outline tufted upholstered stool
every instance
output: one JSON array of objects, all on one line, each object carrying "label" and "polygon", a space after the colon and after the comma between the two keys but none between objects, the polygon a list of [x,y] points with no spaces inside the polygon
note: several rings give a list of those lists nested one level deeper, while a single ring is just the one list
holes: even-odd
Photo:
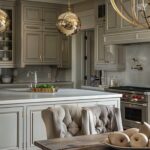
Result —
[{"label": "tufted upholstered stool", "polygon": [[81,112],[82,114],[82,108],[76,105],[62,105],[60,106],[54,107],[50,107],[42,112],[42,116],[46,126],[47,134],[47,139],[52,138],[67,137],[79,135],[82,135],[82,117]]},{"label": "tufted upholstered stool", "polygon": [[94,134],[98,134],[108,132],[115,131],[119,131],[123,130],[121,115],[120,110],[119,108],[116,108],[112,106],[100,105],[95,105],[97,106],[88,107],[84,107],[82,111],[82,121],[84,122],[83,127],[83,133],[87,135]]}]

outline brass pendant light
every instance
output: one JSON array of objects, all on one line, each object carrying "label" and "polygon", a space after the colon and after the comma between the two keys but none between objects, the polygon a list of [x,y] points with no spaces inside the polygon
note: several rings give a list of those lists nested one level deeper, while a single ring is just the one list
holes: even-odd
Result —
[{"label": "brass pendant light", "polygon": [[0,32],[2,32],[6,31],[7,27],[8,29],[9,23],[9,19],[7,13],[1,9],[0,10]]},{"label": "brass pendant light", "polygon": [[71,11],[70,2],[70,0],[68,0],[68,11],[59,15],[58,20],[56,24],[57,27],[59,31],[67,36],[68,36],[72,35],[76,33],[80,30],[81,26],[81,23],[79,18],[76,14]]},{"label": "brass pendant light", "polygon": [[110,1],[112,5],[112,6],[119,16],[126,21],[134,26],[137,26],[138,27],[150,29],[150,0],[130,0],[129,2],[130,6],[128,7],[128,11],[124,4],[122,0],[110,0]]}]

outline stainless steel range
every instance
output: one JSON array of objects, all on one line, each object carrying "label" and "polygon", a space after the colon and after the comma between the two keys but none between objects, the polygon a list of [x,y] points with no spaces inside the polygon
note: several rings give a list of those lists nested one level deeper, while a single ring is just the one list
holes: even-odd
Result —
[{"label": "stainless steel range", "polygon": [[123,125],[125,129],[128,128],[134,127],[138,127],[139,123],[143,121],[149,122],[150,124],[150,116],[149,112],[150,107],[149,100],[150,100],[148,94],[149,96],[148,92],[150,92],[150,88],[141,87],[125,86],[122,86],[118,87],[111,87],[107,89],[107,91],[119,93],[122,93],[123,95],[121,99],[121,110]]}]

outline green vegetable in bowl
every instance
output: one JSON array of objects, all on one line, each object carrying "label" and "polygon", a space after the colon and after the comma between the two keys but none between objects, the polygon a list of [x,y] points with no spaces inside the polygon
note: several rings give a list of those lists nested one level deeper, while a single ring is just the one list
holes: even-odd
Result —
[{"label": "green vegetable in bowl", "polygon": [[35,87],[40,88],[56,88],[52,85],[48,84],[39,84]]}]

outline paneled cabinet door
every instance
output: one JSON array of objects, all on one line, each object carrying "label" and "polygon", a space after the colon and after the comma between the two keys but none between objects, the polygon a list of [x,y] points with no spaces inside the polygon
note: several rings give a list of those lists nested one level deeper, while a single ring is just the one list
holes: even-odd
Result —
[{"label": "paneled cabinet door", "polygon": [[[126,30],[130,29],[131,31],[132,28],[136,28],[135,27],[123,19],[121,17],[121,26],[122,30]],[[131,5],[132,1],[130,0],[122,0],[122,1],[124,5],[125,9],[128,9],[126,10],[130,13],[128,14],[132,14],[131,10],[132,12],[131,7],[132,3]],[[134,6],[137,6],[138,1],[135,1],[136,5]]]},{"label": "paneled cabinet door", "polygon": [[42,116],[42,111],[48,108],[49,107],[54,107],[51,105],[44,105],[42,106],[29,106],[27,109],[27,150],[32,150],[39,149],[34,146],[34,141],[39,140],[46,140],[47,138],[47,134],[46,129]]},{"label": "paneled cabinet door", "polygon": [[59,63],[59,67],[62,68],[70,68],[71,66],[71,39],[72,38],[61,35],[61,46],[59,56],[60,56]]},{"label": "paneled cabinet door", "polygon": [[27,64],[39,64],[39,61],[41,64],[42,60],[42,32],[30,31],[26,30],[28,31],[24,31],[24,40],[25,38],[23,45],[24,43],[24,48],[23,46],[24,52],[24,63]]},{"label": "paneled cabinet door", "polygon": [[117,14],[113,8],[110,2],[110,0],[107,0],[106,3],[106,32],[114,32],[118,30],[119,30],[120,26],[120,23],[121,19]]},{"label": "paneled cabinet door", "polygon": [[12,108],[1,108],[0,111],[0,144],[0,150],[23,150],[23,119],[22,115],[23,113],[23,109],[24,108],[20,107]]},{"label": "paneled cabinet door", "polygon": [[100,64],[105,64],[105,58],[104,43],[104,36],[103,38],[104,32],[104,28],[99,26],[98,24],[95,30],[95,67],[98,68],[96,67]]},{"label": "paneled cabinet door", "polygon": [[42,15],[42,8],[40,7],[26,6],[24,6],[23,10],[24,8],[23,13],[24,11],[23,17],[25,22],[32,22],[37,23],[41,22],[43,18],[42,17],[43,13]]},{"label": "paneled cabinet door", "polygon": [[58,62],[58,53],[60,42],[60,40],[58,32],[53,31],[46,33],[45,31],[43,34],[43,63],[46,64],[56,64],[57,66]]},{"label": "paneled cabinet door", "polygon": [[58,9],[48,8],[43,8],[43,23],[45,24],[49,24],[51,26],[55,27],[56,26],[57,16],[57,11],[56,10]]}]

